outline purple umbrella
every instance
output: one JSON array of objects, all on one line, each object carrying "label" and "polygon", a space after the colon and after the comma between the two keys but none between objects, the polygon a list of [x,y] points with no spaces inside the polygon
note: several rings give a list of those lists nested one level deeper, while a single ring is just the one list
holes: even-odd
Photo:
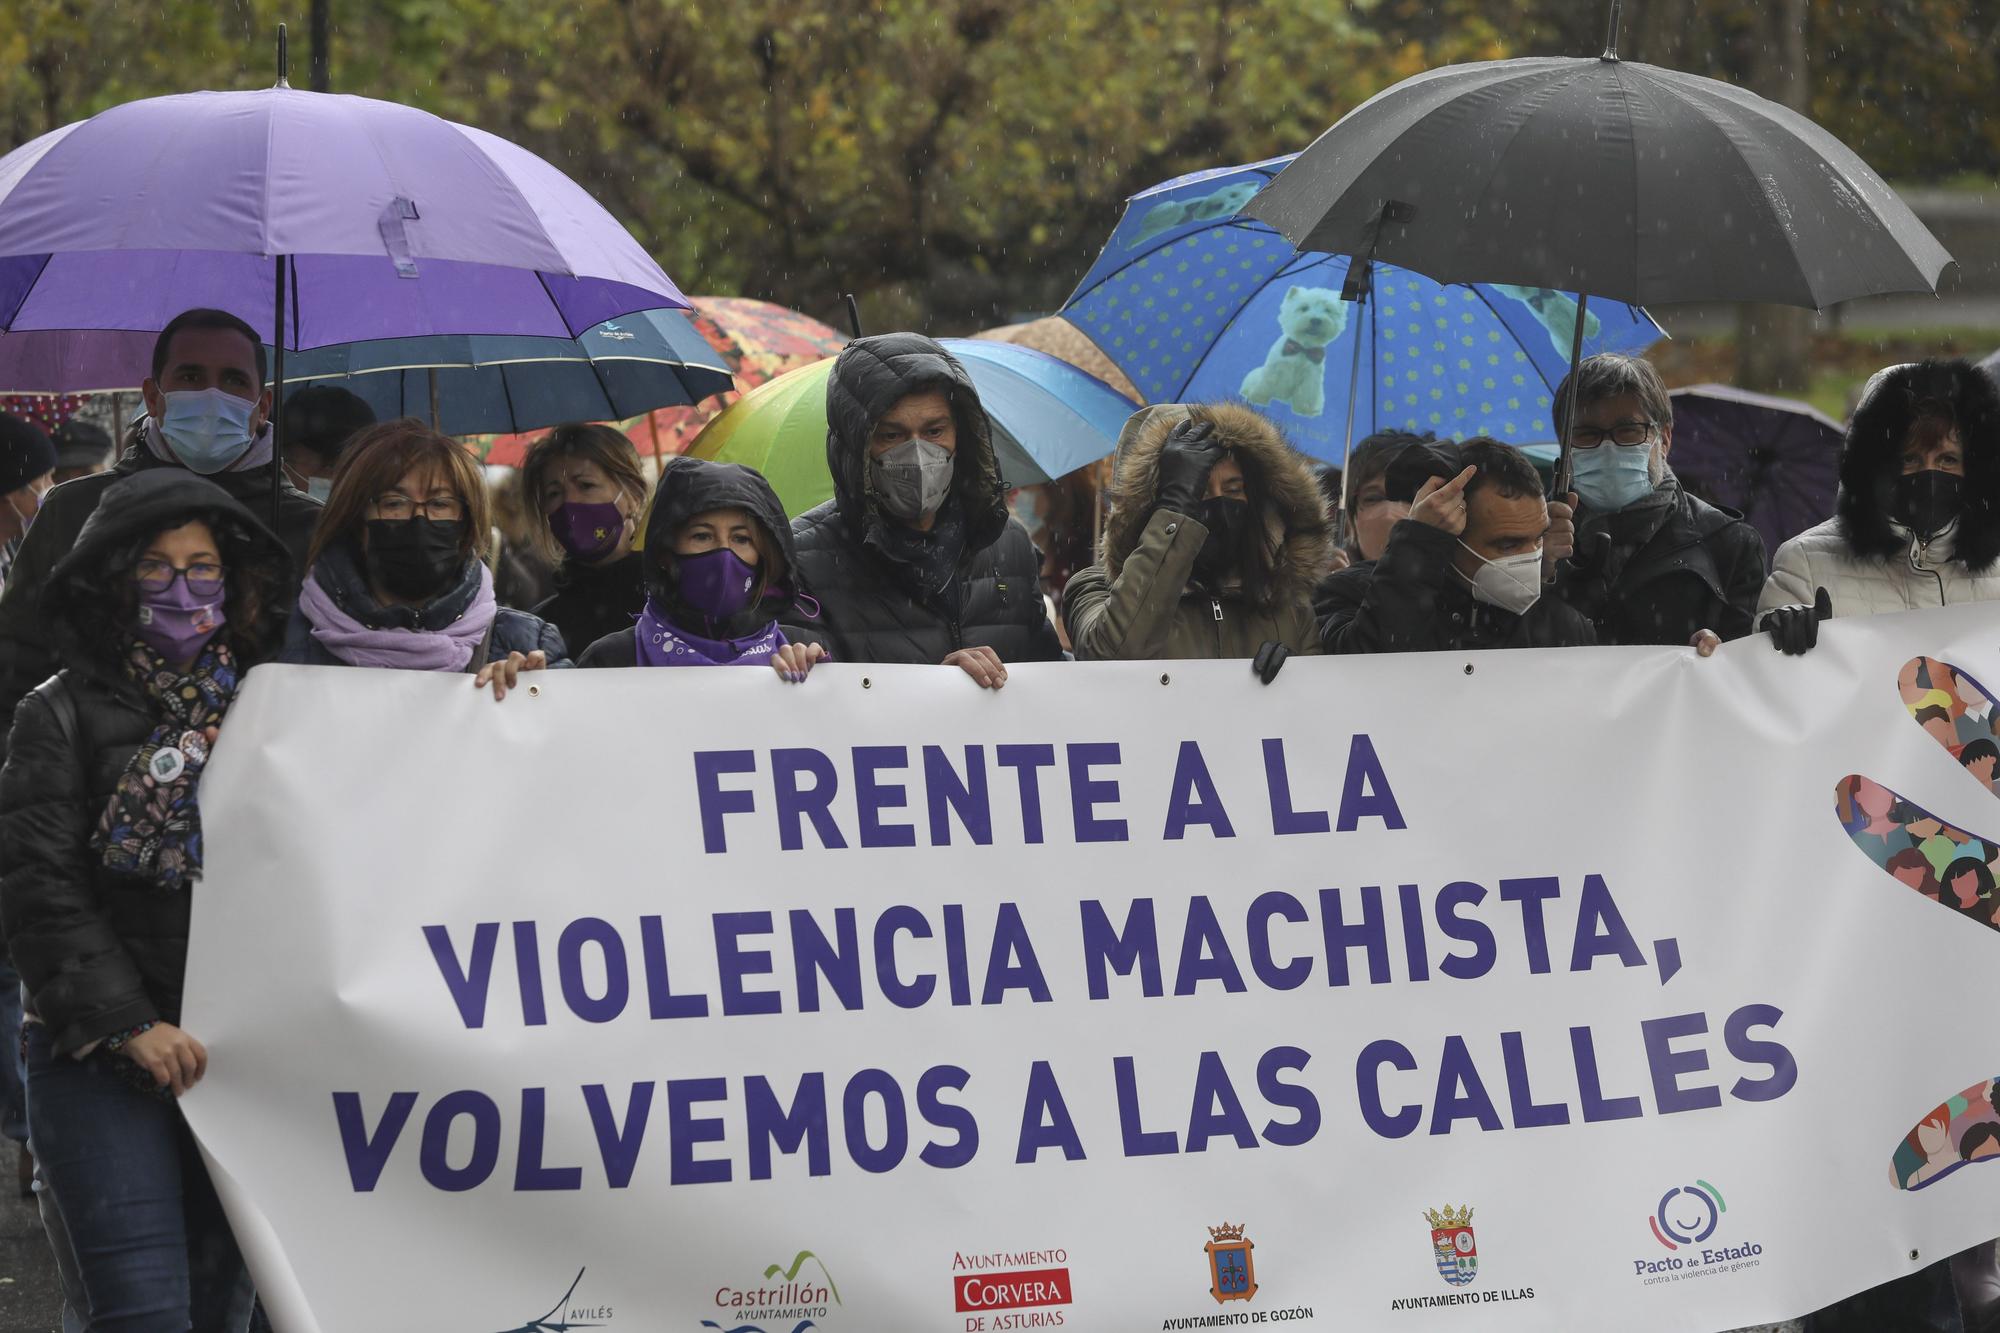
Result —
[{"label": "purple umbrella", "polygon": [[196,93],[131,102],[42,136],[0,159],[0,331],[73,330],[156,331],[183,308],[212,305],[239,314],[279,350],[274,379],[283,384],[283,350],[374,339],[442,334],[519,334],[575,339],[591,326],[644,309],[688,308],[680,291],[615,219],[563,173],[507,140],[408,107],[364,98],[294,91],[281,80],[262,91]]},{"label": "purple umbrella", "polygon": [[469,333],[576,337],[598,323],[643,309],[687,306],[680,292],[631,236],[590,196],[553,167],[503,139],[399,104],[278,87],[261,91],[187,94],[129,103],[42,136],[0,159],[0,330],[157,329],[181,309],[207,304],[236,311],[272,342],[273,259],[287,261],[291,290],[283,345],[295,349],[376,338]]},{"label": "purple umbrella", "polygon": [[1805,403],[1713,383],[1672,390],[1673,428],[1671,467],[1689,492],[1711,503],[1740,511],[1760,533],[1770,556],[1783,541],[1831,517],[1836,496],[1843,427]]}]

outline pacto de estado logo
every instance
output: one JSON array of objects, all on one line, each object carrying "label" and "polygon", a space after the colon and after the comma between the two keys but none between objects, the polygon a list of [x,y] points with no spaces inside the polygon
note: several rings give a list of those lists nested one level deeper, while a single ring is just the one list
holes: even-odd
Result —
[{"label": "pacto de estado logo", "polygon": [[1759,1265],[1764,1246],[1754,1240],[1711,1244],[1729,1208],[1720,1189],[1705,1180],[1697,1179],[1693,1183],[1671,1187],[1661,1196],[1647,1224],[1655,1240],[1669,1254],[1659,1257],[1634,1259],[1632,1271],[1648,1285],[1710,1276]]},{"label": "pacto de estado logo", "polygon": [[1694,1184],[1670,1188],[1660,1199],[1650,1223],[1654,1236],[1662,1246],[1671,1251],[1708,1240],[1714,1233],[1726,1208],[1720,1191],[1706,1181],[1697,1180]]}]

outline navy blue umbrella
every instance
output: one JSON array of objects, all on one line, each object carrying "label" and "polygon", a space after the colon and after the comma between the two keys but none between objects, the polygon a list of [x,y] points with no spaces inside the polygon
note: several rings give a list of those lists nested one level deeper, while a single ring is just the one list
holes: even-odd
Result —
[{"label": "navy blue umbrella", "polygon": [[311,384],[335,384],[366,400],[381,420],[411,415],[428,421],[452,435],[517,433],[573,421],[620,421],[662,407],[690,405],[733,386],[733,379],[722,357],[678,310],[652,310],[599,324],[575,340],[518,336],[451,335],[348,343],[290,355],[287,366],[286,393]]},{"label": "navy blue umbrella", "polygon": [[1672,390],[1673,440],[1670,463],[1685,489],[1711,503],[1739,510],[1763,537],[1768,556],[1783,542],[1831,516],[1836,496],[1844,428],[1806,403],[1714,384]]}]

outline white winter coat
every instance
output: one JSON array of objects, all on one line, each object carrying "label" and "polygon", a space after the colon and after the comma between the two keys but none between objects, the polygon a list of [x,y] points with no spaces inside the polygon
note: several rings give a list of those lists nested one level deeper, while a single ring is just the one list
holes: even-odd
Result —
[{"label": "white winter coat", "polygon": [[[1758,603],[1757,615],[1787,604],[1813,605],[1817,588],[1828,590],[1834,616],[1857,616],[2000,599],[2000,562],[1977,576],[1952,559],[1952,531],[1948,529],[1923,548],[1912,540],[1901,557],[1856,557],[1842,537],[1835,517],[1790,539],[1780,547]],[[1908,529],[1892,525],[1908,541]]]}]

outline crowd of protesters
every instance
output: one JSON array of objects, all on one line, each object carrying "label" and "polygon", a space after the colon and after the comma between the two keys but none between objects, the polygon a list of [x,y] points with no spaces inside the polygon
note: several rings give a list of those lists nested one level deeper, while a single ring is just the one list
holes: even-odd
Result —
[{"label": "crowd of protesters", "polygon": [[[1525,454],[1496,442],[1382,434],[1359,442],[1333,515],[1318,476],[1266,418],[1239,404],[1159,404],[1135,412],[1120,439],[1095,556],[1044,591],[1044,555],[1010,509],[988,422],[970,378],[943,346],[911,333],[856,339],[840,354],[827,384],[829,502],[790,521],[767,481],[749,468],[675,457],[650,485],[630,442],[606,426],[564,425],[535,444],[499,500],[466,448],[411,419],[380,423],[339,388],[304,389],[285,403],[284,455],[274,460],[265,354],[251,328],[222,311],[187,311],[160,333],[144,390],[146,414],[120,448],[81,427],[52,442],[27,423],[0,416],[0,688],[15,716],[0,777],[0,920],[14,975],[0,975],[0,1023],[20,1032],[20,1060],[0,1059],[0,1130],[24,1143],[22,1186],[38,1171],[43,1218],[78,1327],[118,1330],[261,1327],[240,1258],[175,1099],[204,1075],[208,1053],[179,1023],[192,883],[202,871],[197,782],[245,673],[264,661],[461,672],[499,701],[535,670],[754,665],[796,684],[819,662],[938,664],[999,690],[1013,662],[1236,657],[1269,684],[1292,655],[1615,644],[1672,645],[1708,657],[1721,642],[1761,633],[1788,654],[1812,650],[1822,618],[2000,598],[2000,389],[1963,361],[1891,367],[1870,382],[1846,436],[1837,514],[1782,546],[1768,571],[1761,539],[1739,516],[1690,496],[1673,475],[1673,409],[1650,364],[1617,354],[1590,358],[1556,393],[1555,418],[1569,414],[1575,492],[1552,502]],[[1941,1264],[1860,1306],[1817,1315],[1821,1328],[1966,1327],[1922,1320],[1956,1302],[1951,1272]],[[1961,1256],[1957,1294],[1992,1277]]]}]

